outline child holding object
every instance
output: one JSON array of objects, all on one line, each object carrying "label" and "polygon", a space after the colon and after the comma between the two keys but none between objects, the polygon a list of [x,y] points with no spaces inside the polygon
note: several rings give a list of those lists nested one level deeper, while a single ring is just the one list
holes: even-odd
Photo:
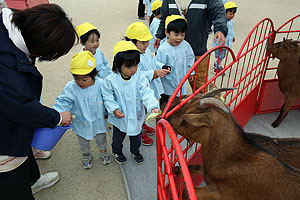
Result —
[{"label": "child holding object", "polygon": [[[140,51],[140,61],[138,65],[139,69],[143,71],[146,77],[150,83],[150,87],[154,92],[155,99],[159,99],[164,91],[162,85],[161,78],[165,77],[170,71],[166,69],[162,69],[163,64],[156,62],[152,55],[150,51],[147,47],[149,46],[149,40],[153,38],[148,28],[144,23],[140,22],[136,22],[129,25],[126,31],[125,39],[128,41],[132,41]],[[153,141],[151,138],[146,135],[146,133],[152,136],[155,132],[155,130],[144,123],[143,126],[143,131],[141,136],[143,145],[152,145]]]},{"label": "child holding object", "polygon": [[[234,32],[233,27],[233,23],[232,19],[233,19],[237,10],[237,7],[235,3],[233,2],[226,2],[224,5],[226,11],[226,15],[228,32],[226,37],[226,41],[225,45],[231,48],[232,48],[232,43],[235,42]],[[222,61],[225,57],[227,52],[226,49],[217,49],[215,52],[215,56],[216,60],[214,64],[214,72],[216,73],[224,69],[223,68],[221,65]],[[212,41],[212,45],[213,47],[221,45],[216,42]]]},{"label": "child holding object", "polygon": [[[173,93],[180,82],[184,76],[194,63],[195,57],[192,49],[189,43],[184,40],[187,27],[187,20],[179,15],[171,15],[166,18],[165,25],[165,32],[168,38],[167,42],[163,43],[158,49],[156,59],[156,61],[160,62],[167,66],[170,66],[171,72],[162,79],[164,90],[164,94],[161,94],[160,105],[168,101],[169,98]],[[182,95],[186,95],[186,82],[182,87]],[[194,73],[193,71],[190,77],[189,76],[189,81],[192,81],[192,76]],[[177,96],[181,95],[178,92]]]},{"label": "child holding object", "polygon": [[97,76],[103,79],[109,75],[112,72],[111,67],[108,62],[104,54],[99,48],[99,44],[100,34],[97,28],[90,23],[86,22],[77,26],[76,31],[80,40],[80,42],[83,46],[83,50],[90,51],[93,55],[96,60],[96,69],[98,72]]},{"label": "child holding object", "polygon": [[141,138],[142,126],[145,121],[145,106],[149,113],[159,113],[159,107],[158,102],[154,96],[154,93],[150,87],[148,79],[144,75],[138,68],[138,65],[140,61],[140,52],[136,46],[130,41],[120,41],[114,46],[113,51],[114,58],[112,72],[104,81],[102,92],[105,106],[108,112],[108,123],[112,124],[113,126],[112,151],[115,159],[119,164],[125,164],[127,160],[122,151],[124,138],[128,135],[130,142],[130,151],[133,156],[134,160],[137,164],[142,164],[144,160],[143,156],[140,154]]},{"label": "child holding object", "polygon": [[77,135],[79,144],[83,155],[82,165],[84,169],[88,169],[92,167],[92,155],[90,152],[90,141],[96,138],[96,142],[100,152],[100,157],[103,164],[105,165],[110,163],[111,159],[107,149],[106,133],[107,129],[104,117],[105,113],[105,109],[101,92],[103,80],[97,77],[96,60],[90,51],[83,51],[74,55],[71,62],[70,70],[74,78],[74,79],[67,84],[61,94],[57,97],[54,109],[61,111],[70,111],[75,117],[72,124],[73,130]]}]

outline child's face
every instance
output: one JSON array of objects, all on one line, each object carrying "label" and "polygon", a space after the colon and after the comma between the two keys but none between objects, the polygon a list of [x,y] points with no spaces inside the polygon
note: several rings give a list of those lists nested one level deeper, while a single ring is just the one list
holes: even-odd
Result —
[{"label": "child's face", "polygon": [[181,32],[177,33],[173,31],[172,30],[169,34],[166,30],[165,32],[168,38],[168,43],[173,46],[177,46],[183,41],[185,37],[185,33]]},{"label": "child's face", "polygon": [[123,64],[121,67],[121,73],[124,79],[125,78],[129,78],[135,74],[138,68],[138,65],[131,66],[127,66]]},{"label": "child's face", "polygon": [[83,89],[93,85],[94,84],[94,80],[88,75],[74,75],[74,79],[76,83],[79,87]]},{"label": "child's face", "polygon": [[226,16],[227,20],[230,20],[234,18],[235,14],[235,13],[231,11],[227,11],[229,12],[226,12]]},{"label": "child's face", "polygon": [[137,48],[141,51],[142,54],[144,54],[146,50],[149,45],[149,41],[137,41],[136,44]]},{"label": "child's face", "polygon": [[95,34],[94,33],[92,34],[88,37],[88,39],[84,45],[86,50],[90,51],[93,54],[97,53],[96,52],[96,50],[99,46],[99,37]]}]

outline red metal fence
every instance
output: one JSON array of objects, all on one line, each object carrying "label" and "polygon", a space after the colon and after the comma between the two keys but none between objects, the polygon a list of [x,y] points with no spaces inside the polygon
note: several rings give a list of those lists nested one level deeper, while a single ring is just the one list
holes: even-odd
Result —
[{"label": "red metal fence", "polygon": [[[157,124],[157,199],[182,199],[183,188],[187,189],[189,198],[193,200],[197,199],[194,188],[202,183],[203,177],[196,177],[191,175],[188,169],[188,165],[193,164],[202,164],[201,153],[201,145],[193,142],[191,143],[184,138],[175,134],[172,128],[166,119],[201,91],[204,91],[210,83],[214,83],[218,88],[225,87],[232,87],[238,89],[226,92],[222,95],[227,105],[232,111],[235,117],[242,127],[245,126],[252,116],[256,113],[275,112],[282,106],[277,101],[269,99],[270,91],[276,95],[280,93],[278,86],[276,74],[276,67],[271,66],[270,57],[267,51],[267,47],[275,41],[278,37],[283,35],[287,38],[299,39],[300,33],[300,15],[298,15],[288,21],[275,32],[273,23],[268,17],[258,23],[250,32],[236,56],[231,49],[225,46],[219,46],[211,49],[202,56],[198,60],[184,77],[171,97]],[[198,63],[208,56],[208,66],[206,84],[197,90],[193,90],[191,95],[184,99],[180,99],[179,104],[170,110],[170,106],[178,93],[181,93],[183,85],[193,70],[197,71]],[[226,49],[227,53],[223,63],[224,69],[216,74],[212,72],[213,59],[210,59],[215,51],[222,48]],[[174,174],[174,169],[179,166],[182,174]],[[298,101],[293,108],[300,107],[300,102]]]}]

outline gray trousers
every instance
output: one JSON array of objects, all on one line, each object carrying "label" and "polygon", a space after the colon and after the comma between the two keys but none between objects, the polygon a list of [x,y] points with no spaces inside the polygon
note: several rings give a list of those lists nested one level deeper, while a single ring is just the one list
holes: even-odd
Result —
[{"label": "gray trousers", "polygon": [[[97,144],[99,150],[101,151],[105,151],[107,150],[107,146],[106,133],[100,133],[95,136],[96,140],[96,144]],[[82,137],[78,135],[77,136],[80,147],[81,150],[83,154],[89,154],[90,152],[90,140],[87,140]]]}]

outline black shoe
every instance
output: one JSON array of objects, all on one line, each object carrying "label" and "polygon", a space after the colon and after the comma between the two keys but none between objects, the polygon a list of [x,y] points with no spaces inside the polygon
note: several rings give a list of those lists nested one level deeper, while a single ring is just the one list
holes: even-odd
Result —
[{"label": "black shoe", "polygon": [[135,162],[138,164],[143,164],[144,158],[143,160],[143,156],[139,153],[134,153],[133,155],[132,153]]},{"label": "black shoe", "polygon": [[145,19],[144,17],[138,17],[138,19],[142,20],[146,20]]},{"label": "black shoe", "polygon": [[125,164],[127,161],[127,160],[123,153],[114,153],[113,156],[114,154],[114,158],[117,163],[121,164]]}]

